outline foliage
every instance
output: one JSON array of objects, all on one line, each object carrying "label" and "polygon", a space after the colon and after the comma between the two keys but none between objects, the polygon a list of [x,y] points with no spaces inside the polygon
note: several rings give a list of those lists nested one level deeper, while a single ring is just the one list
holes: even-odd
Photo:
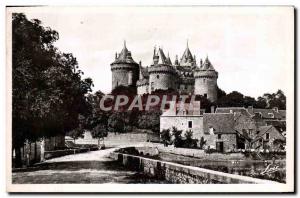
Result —
[{"label": "foliage", "polygon": [[171,138],[170,129],[164,129],[161,131],[161,135],[160,136],[162,141],[166,144],[171,141]]},{"label": "foliage", "polygon": [[203,148],[207,141],[205,140],[204,139],[203,135],[200,139],[200,141],[199,145],[200,149],[204,149]]},{"label": "foliage", "polygon": [[25,141],[35,141],[41,138],[53,136],[60,134],[64,135],[65,133],[79,127],[79,122],[78,118],[79,114],[86,116],[87,112],[86,94],[91,91],[93,84],[91,79],[81,79],[83,72],[78,69],[78,64],[76,59],[72,54],[62,53],[54,46],[54,42],[59,39],[59,34],[54,30],[48,27],[43,27],[40,21],[36,19],[29,21],[24,14],[18,13],[14,13],[12,17],[12,131],[13,147],[16,151],[16,166],[21,166],[19,151]]},{"label": "foliage", "polygon": [[286,97],[282,91],[280,90],[279,90],[275,93],[265,93],[262,97],[258,97],[256,101],[255,98],[249,96],[245,96],[242,94],[236,91],[234,91],[222,97],[218,98],[218,99],[215,103],[217,106],[222,107],[245,107],[252,106],[255,108],[272,108],[277,107],[280,109],[286,109]]},{"label": "foliage", "polygon": [[197,141],[199,140],[193,139],[193,131],[191,130],[187,130],[184,135],[185,135],[185,140],[183,141],[184,143],[184,147],[187,148],[196,148],[197,146]]},{"label": "foliage", "polygon": [[83,137],[84,130],[80,127],[73,129],[66,133],[68,134],[65,134],[73,138],[75,144],[75,140],[79,138],[83,138],[84,136]]},{"label": "foliage", "polygon": [[99,146],[101,138],[104,142],[104,137],[107,137],[108,133],[108,130],[106,125],[99,124],[93,128],[91,132],[91,134],[93,138],[97,138],[98,140],[98,146]]},{"label": "foliage", "polygon": [[175,127],[173,127],[172,130],[172,134],[174,137],[174,146],[177,147],[182,147],[183,142],[182,137],[182,130],[179,130]]}]

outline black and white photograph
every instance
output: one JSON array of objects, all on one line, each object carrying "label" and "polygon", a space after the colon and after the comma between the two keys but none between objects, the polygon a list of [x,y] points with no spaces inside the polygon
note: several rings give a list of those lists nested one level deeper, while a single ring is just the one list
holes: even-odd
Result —
[{"label": "black and white photograph", "polygon": [[294,122],[294,63],[294,18],[295,10],[293,6],[88,6],[28,6],[20,7],[8,6],[6,10],[6,75],[7,119],[6,134],[7,192],[178,192],[294,192],[294,145],[295,141]]}]

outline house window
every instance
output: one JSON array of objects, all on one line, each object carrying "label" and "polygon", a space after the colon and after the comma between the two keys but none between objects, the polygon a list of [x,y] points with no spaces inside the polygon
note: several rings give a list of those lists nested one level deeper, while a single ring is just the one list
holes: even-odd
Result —
[{"label": "house window", "polygon": [[157,75],[157,79],[159,79],[159,75]]},{"label": "house window", "polygon": [[270,134],[268,133],[266,133],[266,140],[269,140],[270,136]]},{"label": "house window", "polygon": [[217,137],[217,139],[221,139],[221,134],[218,134]]},{"label": "house window", "polygon": [[188,128],[192,128],[193,123],[191,122],[193,121],[188,121]]}]

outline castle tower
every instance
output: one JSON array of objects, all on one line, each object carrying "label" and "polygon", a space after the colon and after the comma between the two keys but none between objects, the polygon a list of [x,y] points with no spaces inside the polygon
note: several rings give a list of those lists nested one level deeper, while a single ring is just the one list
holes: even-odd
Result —
[{"label": "castle tower", "polygon": [[160,47],[158,50],[154,49],[153,62],[153,64],[148,68],[149,78],[149,93],[153,92],[153,91],[161,89],[162,90],[166,90],[170,88],[175,90],[176,86],[175,82],[176,80],[176,72],[175,68],[171,65],[171,60],[165,56],[164,52]]},{"label": "castle tower", "polygon": [[213,102],[217,100],[217,83],[218,73],[210,62],[207,56],[205,60],[200,66],[201,67],[197,69],[194,74],[195,80],[195,85],[194,94],[197,95],[201,95],[208,98],[211,102]]},{"label": "castle tower", "polygon": [[119,86],[136,86],[136,81],[138,80],[139,76],[139,65],[132,59],[131,52],[127,49],[126,44],[124,40],[124,45],[122,51],[118,55],[116,52],[115,61],[111,63],[112,79],[112,89],[113,89]]},{"label": "castle tower", "polygon": [[189,48],[188,42],[187,41],[187,45],[182,57],[180,60],[180,61],[179,65],[182,66],[196,66],[196,62],[195,57],[196,59],[195,55],[194,58]]}]

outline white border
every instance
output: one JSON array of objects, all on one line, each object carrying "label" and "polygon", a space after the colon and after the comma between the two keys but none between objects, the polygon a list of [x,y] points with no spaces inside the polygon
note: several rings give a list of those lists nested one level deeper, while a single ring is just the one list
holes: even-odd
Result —
[{"label": "white border", "polygon": [[[9,149],[11,145],[11,139],[10,134],[6,136],[6,155],[10,158],[6,158],[7,168],[6,172],[8,177],[7,184],[7,190],[13,192],[116,192],[116,188],[118,192],[233,192],[289,192],[293,191],[293,178],[294,174],[293,159],[294,154],[293,147],[294,136],[290,132],[287,138],[287,144],[292,146],[288,148],[287,157],[287,169],[289,170],[287,173],[287,184],[231,184],[227,185],[221,184],[213,184],[215,185],[207,184],[191,184],[187,185],[173,184],[170,185],[166,184],[44,184],[32,185],[28,184],[16,185],[17,184],[12,185],[9,176],[11,172],[10,160],[11,149]],[[291,88],[286,95],[288,96],[287,107],[287,131],[294,131],[293,126],[294,128],[294,85],[291,85]],[[11,108],[9,108],[11,103],[11,98],[7,88],[6,93],[6,111],[7,115],[6,130],[7,135],[11,130]],[[20,3],[20,1],[10,1],[11,5],[23,4],[32,5],[41,5],[40,1],[29,1],[25,0]],[[11,85],[11,66],[7,65],[6,70],[6,81],[7,85]],[[75,0],[72,5],[91,5],[92,1],[88,0],[83,3],[81,1]],[[111,5],[110,3],[119,5],[125,5],[119,1],[112,1],[109,3],[100,1],[104,5]],[[65,5],[64,1],[59,1],[55,0],[51,2],[57,5]],[[136,1],[131,1],[126,5],[134,5],[141,4]],[[172,5],[185,5],[188,3],[178,3],[178,1],[173,1]],[[291,68],[290,79],[294,79],[294,68]],[[282,4],[282,1],[272,1],[277,3],[277,5]],[[7,55],[8,61],[12,55],[9,52]],[[142,5],[149,5],[149,1],[145,1]],[[151,5],[155,5],[155,2],[162,2],[160,1],[152,1]],[[11,43],[7,42],[7,47],[10,47]],[[217,1],[210,1],[215,5]],[[193,1],[192,5],[195,5],[195,1]],[[234,3],[238,1],[230,1]],[[168,0],[163,2],[169,2]]]}]

